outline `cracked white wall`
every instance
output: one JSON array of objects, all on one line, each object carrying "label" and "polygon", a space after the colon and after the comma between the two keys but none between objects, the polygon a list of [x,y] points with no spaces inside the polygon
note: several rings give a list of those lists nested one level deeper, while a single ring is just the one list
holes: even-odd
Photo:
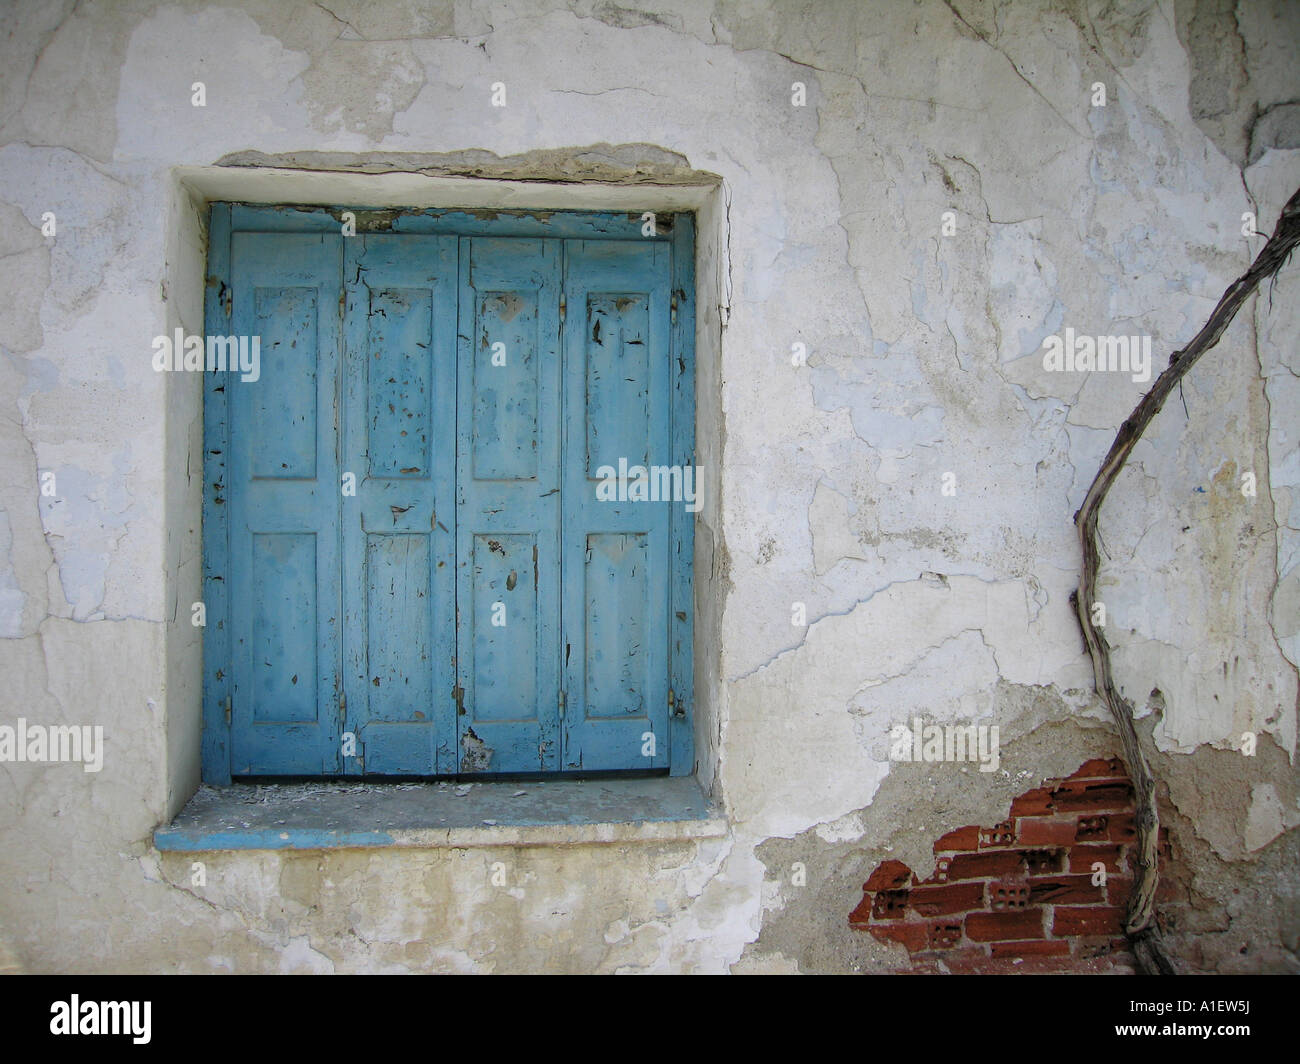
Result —
[{"label": "cracked white wall", "polygon": [[[1300,175],[1277,102],[1299,96],[1286,16],[1241,15],[1242,67],[1221,72],[1231,98],[1211,117],[1190,103],[1206,47],[1197,4],[1125,2],[1086,22],[1063,4],[670,2],[634,7],[589,0],[516,3],[137,3],[19,4],[8,18],[0,76],[0,363],[0,717],[105,724],[109,751],[103,773],[1,764],[0,921],[20,963],[34,969],[508,969],[549,964],[580,969],[720,969],[796,965],[799,956],[756,948],[767,912],[799,901],[755,853],[768,837],[857,832],[864,872],[904,833],[921,852],[945,825],[873,816],[891,725],[918,715],[1001,724],[1005,742],[1075,718],[1049,756],[1003,764],[1009,779],[1047,776],[1113,749],[1067,600],[1078,579],[1072,516],[1119,423],[1145,388],[1122,375],[1045,374],[1039,345],[1053,332],[1150,334],[1157,374],[1263,242],[1239,232],[1247,210],[1269,229]],[[148,835],[168,810],[194,691],[165,667],[168,625],[184,622],[198,539],[181,518],[200,471],[179,465],[199,423],[149,368],[150,340],[180,319],[197,328],[194,296],[164,293],[169,170],[241,152],[525,152],[599,143],[657,145],[724,179],[730,261],[722,350],[721,573],[718,788],[734,824],[725,844],[620,854],[588,847],[525,856],[524,900],[496,897],[481,874],[484,855],[225,855],[202,901],[183,889],[186,863],[152,853]],[[1295,823],[1296,665],[1300,657],[1300,479],[1294,265],[1197,367],[1139,447],[1105,508],[1103,590],[1119,680],[1153,726],[1174,801],[1193,820],[1205,802],[1197,759],[1253,730],[1286,756],[1248,767],[1200,834],[1222,858],[1247,861]],[[937,778],[969,814],[1001,818],[1009,794],[969,773]],[[1258,145],[1232,119],[1254,85],[1274,146]],[[443,891],[458,899],[456,916],[429,915]],[[807,107],[790,106],[793,81],[807,83]],[[507,84],[507,108],[489,105],[494,81]],[[1239,493],[1245,471],[1258,475],[1257,499]],[[202,80],[208,107],[190,106],[191,83]],[[808,627],[791,626],[792,604],[805,604]],[[53,239],[39,233],[45,211],[59,219]],[[56,474],[56,496],[39,494],[44,471]],[[1106,107],[1090,103],[1095,81],[1107,85]],[[791,345],[802,342],[809,363],[791,366]]]}]

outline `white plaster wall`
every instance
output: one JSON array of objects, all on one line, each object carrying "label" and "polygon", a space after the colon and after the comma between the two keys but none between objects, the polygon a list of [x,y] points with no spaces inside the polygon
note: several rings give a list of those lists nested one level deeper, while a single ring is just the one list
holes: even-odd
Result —
[{"label": "white plaster wall", "polygon": [[[940,765],[932,786],[966,816],[1000,819],[1015,788],[1114,750],[1067,599],[1078,578],[1072,517],[1117,427],[1145,388],[1121,376],[1045,374],[1039,345],[1052,332],[1151,334],[1157,374],[1264,242],[1240,233],[1244,210],[1269,229],[1300,177],[1298,152],[1270,148],[1246,171],[1203,131],[1188,105],[1194,73],[1173,3],[1124,2],[1087,21],[1046,0],[990,12],[976,4],[661,2],[634,9],[601,2],[249,3],[18,3],[7,16],[0,97],[0,523],[0,718],[104,724],[109,748],[104,770],[0,764],[0,922],[20,963],[34,970],[316,970],[724,970],[734,964],[798,966],[760,941],[767,914],[799,905],[798,893],[756,853],[772,837],[855,843],[843,902],[879,858],[906,850],[923,875],[932,837],[968,819],[920,824],[872,803],[889,772],[886,736],[915,715],[1000,724],[1004,743],[1066,721],[1049,751],[1006,758],[996,780]],[[722,178],[727,248],[716,306],[700,310],[721,330],[722,433],[710,559],[719,580],[716,698],[717,736],[700,738],[705,776],[733,820],[723,843],[519,854],[521,897],[501,898],[482,873],[492,853],[213,857],[207,893],[188,887],[188,862],[154,853],[148,835],[192,790],[197,646],[184,605],[197,596],[194,455],[200,430],[197,391],[150,371],[151,337],[202,320],[197,288],[168,259],[203,237],[175,197],[174,167],[210,165],[232,152],[493,152],[501,155],[600,143],[657,145]],[[1175,805],[1219,858],[1247,863],[1293,825],[1300,575],[1295,265],[1273,294],[1244,313],[1149,431],[1106,505],[1103,592],[1119,679],[1146,719]],[[1231,750],[1247,730],[1270,752],[1206,795],[1206,749]],[[1261,82],[1294,81],[1294,53],[1277,49],[1251,57]],[[39,472],[56,472],[58,496],[41,498]],[[1241,472],[1258,474],[1258,498],[1240,496]],[[190,106],[191,82],[206,82],[207,107]],[[791,107],[791,82],[807,83],[807,107]],[[58,235],[40,236],[43,212],[56,212]],[[808,345],[808,365],[791,366],[792,343]],[[1094,81],[1107,84],[1107,106],[1090,105]],[[809,625],[791,626],[792,604],[805,604]],[[941,236],[943,211],[957,213],[956,234]],[[489,105],[500,80],[509,106]]]}]

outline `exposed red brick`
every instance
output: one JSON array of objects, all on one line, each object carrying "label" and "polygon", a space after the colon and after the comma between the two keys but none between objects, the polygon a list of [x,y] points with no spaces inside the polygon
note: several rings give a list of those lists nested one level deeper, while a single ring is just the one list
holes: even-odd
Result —
[{"label": "exposed red brick", "polygon": [[[864,887],[864,897],[849,917],[852,927],[868,931],[881,941],[902,943],[914,958],[902,973],[1077,973],[1132,974],[1134,961],[1122,929],[1132,879],[1135,839],[1133,789],[1119,758],[1089,760],[1067,779],[1048,780],[1012,800],[1006,820],[992,825],[970,825],[949,831],[934,842],[935,873],[923,884],[899,861],[882,862]],[[1166,828],[1160,832],[1159,853],[1163,864],[1173,854]],[[1162,875],[1160,896],[1177,889],[1173,879]],[[1094,884],[1095,864],[1106,870],[1106,882]]]},{"label": "exposed red brick", "polygon": [[1135,816],[1131,813],[1120,813],[1108,817],[1108,823],[1107,836],[1111,841],[1123,843],[1135,841],[1136,837]]},{"label": "exposed red brick", "polygon": [[1013,800],[1009,811],[1011,817],[1034,816],[1048,815],[1053,812],[1050,788],[1040,787],[1031,790]]},{"label": "exposed red brick", "polygon": [[1038,818],[1020,818],[1017,822],[1017,839],[1021,844],[1035,846],[1067,846],[1075,841],[1076,827],[1074,819]]},{"label": "exposed red brick", "polygon": [[1003,957],[1046,956],[1070,956],[1070,942],[1061,940],[1026,940],[1017,942],[996,942],[991,945],[991,955],[995,958]]},{"label": "exposed red brick", "polygon": [[1123,935],[1124,908],[1109,906],[1081,907],[1057,907],[1054,911],[1052,934],[1058,938],[1079,935]]},{"label": "exposed red brick", "polygon": [[1118,781],[1068,780],[1052,792],[1052,802],[1057,812],[1121,810],[1132,807],[1134,798],[1132,785],[1126,780]]},{"label": "exposed red brick", "polygon": [[1079,817],[1076,824],[1075,841],[1080,843],[1087,842],[1101,842],[1109,839],[1109,818],[1104,815]]},{"label": "exposed red brick", "polygon": [[990,878],[1014,874],[1022,870],[1022,857],[1020,851],[1008,850],[960,854],[953,857],[947,866],[947,880]]},{"label": "exposed red brick", "polygon": [[925,916],[936,916],[967,911],[982,907],[985,902],[984,885],[980,882],[963,882],[946,885],[930,886],[924,885],[910,890],[910,906],[918,913]]},{"label": "exposed red brick", "polygon": [[868,880],[863,886],[863,890],[869,892],[897,889],[910,883],[913,878],[912,870],[901,861],[891,859],[883,862],[872,872]]},{"label": "exposed red brick", "polygon": [[987,942],[1039,938],[1043,937],[1043,909],[1032,908],[988,913],[969,913],[966,918],[965,928],[967,937],[976,942]]},{"label": "exposed red brick", "polygon": [[944,953],[939,958],[948,972],[959,975],[972,974],[978,974],[987,970],[990,963],[990,957],[987,946],[968,946],[963,948]]},{"label": "exposed red brick", "polygon": [[1121,849],[1119,845],[1075,845],[1071,850],[1069,856],[1068,871],[1073,873],[1094,872],[1093,865],[1100,861],[1109,876],[1125,870],[1121,866]]},{"label": "exposed red brick", "polygon": [[928,937],[928,945],[930,949],[937,950],[951,949],[960,943],[962,932],[962,924],[960,920],[939,920],[930,925]]},{"label": "exposed red brick", "polygon": [[978,848],[980,828],[976,825],[955,829],[940,837],[933,845],[933,853],[950,852],[973,851]]},{"label": "exposed red brick", "polygon": [[1000,823],[991,828],[981,828],[979,835],[979,848],[984,849],[1009,847],[1015,843],[1015,825],[1013,821],[1009,820]]},{"label": "exposed red brick", "polygon": [[1029,905],[1029,888],[1028,881],[1023,879],[990,883],[989,888],[990,907],[995,911],[1010,909],[1023,909]]},{"label": "exposed red brick", "polygon": [[1092,759],[1086,762],[1068,778],[1075,779],[1090,777],[1107,777],[1128,779],[1122,760],[1117,757],[1108,759]]},{"label": "exposed red brick", "polygon": [[1111,905],[1120,906],[1126,905],[1133,883],[1132,878],[1125,876],[1108,877],[1106,885],[1107,899]]},{"label": "exposed red brick", "polygon": [[1064,863],[1064,850],[1047,850],[1028,850],[1022,851],[1023,858],[1026,870],[1031,875],[1055,874],[1062,870]]},{"label": "exposed red brick", "polygon": [[929,935],[929,924],[918,922],[891,922],[883,925],[870,925],[867,929],[874,937],[883,942],[894,942],[905,946],[910,953],[915,953],[927,948]]},{"label": "exposed red brick", "polygon": [[1092,884],[1092,877],[1087,875],[1064,875],[1030,880],[1029,896],[1033,904],[1101,904],[1107,900],[1103,886]]},{"label": "exposed red brick", "polygon": [[897,891],[879,891],[875,896],[871,913],[873,919],[880,920],[898,919],[904,917],[909,907],[909,891],[905,890]]}]

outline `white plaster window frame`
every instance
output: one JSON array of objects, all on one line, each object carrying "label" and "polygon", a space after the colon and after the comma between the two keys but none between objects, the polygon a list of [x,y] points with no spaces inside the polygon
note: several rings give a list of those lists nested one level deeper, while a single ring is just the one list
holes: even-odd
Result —
[{"label": "white plaster window frame", "polygon": [[[431,175],[410,171],[373,173],[239,166],[174,167],[170,172],[162,293],[164,332],[203,333],[208,207],[212,202],[333,207],[346,203],[393,209],[448,208],[477,209],[692,212],[696,223],[696,461],[710,487],[696,521],[694,569],[694,703],[695,768],[689,777],[664,778],[662,807],[669,815],[624,816],[627,806],[610,822],[577,809],[556,811],[557,781],[528,785],[526,790],[547,792],[546,813],[528,801],[513,802],[514,823],[443,828],[431,807],[429,823],[387,833],[361,822],[340,824],[336,845],[537,845],[711,837],[725,833],[718,769],[721,701],[720,618],[723,593],[716,562],[721,542],[721,351],[723,330],[729,311],[726,190],[718,179],[700,174],[696,183],[512,180]],[[189,604],[202,598],[202,546],[203,394],[201,374],[167,374],[165,403],[167,462],[164,529],[168,615],[178,619],[166,629],[164,706],[167,818],[175,818],[199,790],[202,725],[202,631],[189,625]],[[329,844],[319,832],[281,838],[232,840],[229,848],[312,848]],[[171,827],[158,831],[158,845],[180,850],[212,848],[192,832],[188,837]],[[516,783],[481,783],[475,787],[520,789]],[[656,779],[638,783],[654,800]]]}]

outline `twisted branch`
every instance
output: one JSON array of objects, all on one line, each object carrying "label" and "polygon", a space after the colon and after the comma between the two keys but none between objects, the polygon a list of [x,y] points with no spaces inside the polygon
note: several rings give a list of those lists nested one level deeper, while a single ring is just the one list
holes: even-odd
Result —
[{"label": "twisted branch", "polygon": [[1169,365],[1120,428],[1074,520],[1078,531],[1083,564],[1079,586],[1073,597],[1077,617],[1093,664],[1094,686],[1118,725],[1124,758],[1136,790],[1137,870],[1128,904],[1126,928],[1141,970],[1147,974],[1175,974],[1163,945],[1155,918],[1155,895],[1158,884],[1159,817],[1155,797],[1155,780],[1136,734],[1132,704],[1118,692],[1114,680],[1108,643],[1091,618],[1100,561],[1097,543],[1097,523],[1101,505],[1132,450],[1173,389],[1204,353],[1216,344],[1247,298],[1254,293],[1262,281],[1277,274],[1300,241],[1300,188],[1284,206],[1273,233],[1248,270],[1228,287],[1205,325],[1187,346],[1171,355]]}]

